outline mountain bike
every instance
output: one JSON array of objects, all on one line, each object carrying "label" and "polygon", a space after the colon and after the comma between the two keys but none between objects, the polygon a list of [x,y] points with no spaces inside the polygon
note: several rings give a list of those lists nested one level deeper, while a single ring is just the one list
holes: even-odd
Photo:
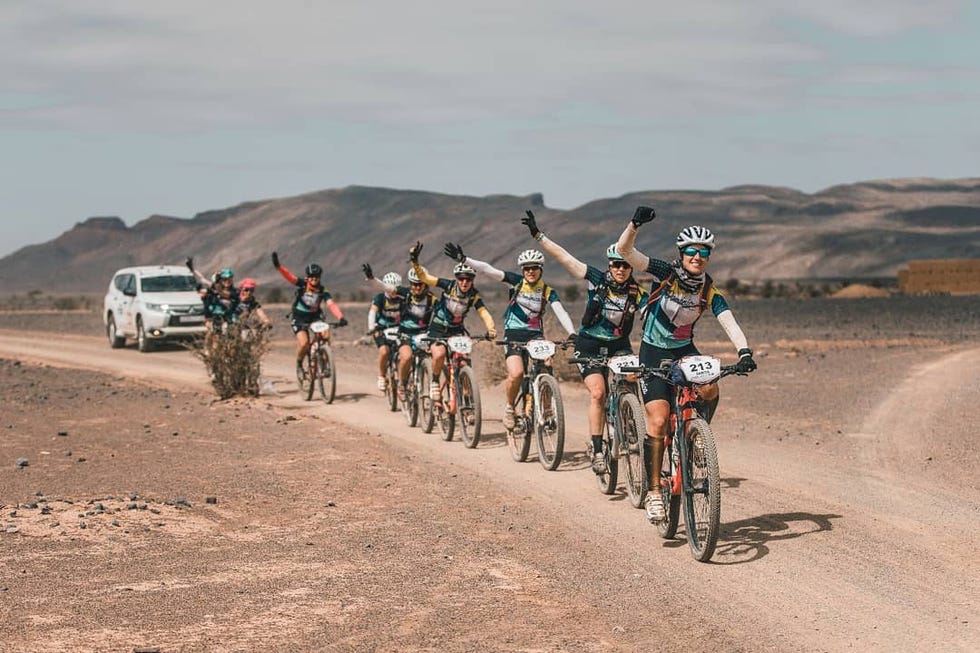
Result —
[{"label": "mountain bike", "polygon": [[301,392],[305,392],[307,401],[312,400],[315,389],[319,390],[320,397],[328,404],[333,402],[336,392],[336,370],[334,357],[330,345],[331,329],[337,325],[318,320],[310,324],[308,328],[311,342],[306,355],[297,371],[297,380]]},{"label": "mountain bike", "polygon": [[[479,441],[482,425],[481,399],[476,377],[471,365],[471,354],[475,340],[466,334],[444,338],[426,338],[430,345],[443,343],[447,348],[447,356],[439,382],[440,400],[427,402],[433,421],[438,422],[443,440],[452,441],[458,422],[462,441],[467,448],[475,448]],[[489,339],[485,336],[478,339],[485,340]],[[427,367],[431,375],[431,366]]]},{"label": "mountain bike", "polygon": [[746,375],[737,371],[736,365],[722,366],[719,359],[707,356],[694,355],[684,357],[676,361],[666,361],[658,368],[632,366],[623,369],[645,376],[660,378],[668,383],[673,389],[669,422],[665,441],[663,461],[654,491],[658,488],[664,504],[666,518],[657,525],[659,534],[665,539],[673,539],[679,524],[681,501],[684,505],[684,518],[688,543],[693,557],[702,563],[711,559],[716,546],[720,528],[721,488],[717,446],[710,426],[702,416],[703,403],[696,391],[697,386],[709,384],[731,374]]},{"label": "mountain bike", "polygon": [[[595,475],[601,493],[611,495],[616,491],[620,458],[624,463],[625,487],[631,503],[636,508],[642,507],[647,492],[648,482],[643,454],[643,441],[646,435],[645,411],[639,396],[634,368],[639,365],[638,357],[630,353],[608,357],[572,358],[569,362],[605,367],[607,392],[606,402],[605,429],[602,452],[606,469],[605,473]],[[587,448],[589,459],[593,456],[592,443]]]},{"label": "mountain bike", "polygon": [[507,432],[507,439],[513,460],[523,463],[529,454],[532,436],[536,438],[539,462],[547,471],[554,471],[561,463],[564,448],[565,430],[563,403],[557,379],[553,375],[551,363],[557,346],[568,347],[569,343],[558,344],[544,339],[536,339],[525,342],[509,341],[495,341],[499,345],[520,345],[524,368],[524,373],[519,391],[513,403],[515,426]]}]

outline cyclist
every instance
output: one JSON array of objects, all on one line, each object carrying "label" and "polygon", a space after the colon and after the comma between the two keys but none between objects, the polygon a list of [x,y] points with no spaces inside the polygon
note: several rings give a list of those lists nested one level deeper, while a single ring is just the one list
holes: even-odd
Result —
[{"label": "cyclist", "polygon": [[193,258],[187,257],[185,264],[199,282],[199,288],[203,291],[202,298],[205,319],[206,333],[210,334],[220,332],[223,324],[236,322],[239,311],[240,294],[234,285],[234,271],[229,268],[224,268],[214,274],[210,280],[194,268]]},{"label": "cyclist", "polygon": [[408,337],[403,339],[398,352],[398,367],[400,383],[397,389],[399,400],[404,400],[410,372],[412,358],[416,345],[411,337],[425,332],[429,325],[436,299],[428,287],[420,278],[413,268],[407,272],[409,287],[393,286],[386,283],[387,275],[381,280],[375,279],[370,265],[366,263],[361,266],[366,278],[372,280],[387,292],[396,291],[402,296],[401,313],[399,324],[399,333]]},{"label": "cyclist", "polygon": [[[693,327],[705,310],[711,310],[738,352],[738,372],[747,373],[756,369],[753,353],[723,294],[715,288],[706,269],[715,244],[712,232],[705,227],[694,225],[682,229],[677,236],[678,258],[671,262],[651,258],[633,248],[638,228],[656,217],[652,207],[639,206],[617,242],[617,251],[635,267],[653,275],[654,279],[649,305],[646,311],[639,357],[642,364],[655,367],[664,359],[675,359],[699,353],[693,341]],[[665,381],[658,379],[641,379],[640,387],[645,405],[647,436],[644,443],[648,478],[656,479],[662,464],[664,441],[670,409],[670,389]],[[710,422],[720,399],[717,383],[700,387],[698,392],[704,404],[703,415]],[[664,520],[665,510],[660,492],[650,492],[646,500],[647,517],[654,523]]]},{"label": "cyclist", "polygon": [[257,284],[255,280],[251,278],[244,278],[239,287],[239,291],[240,301],[238,307],[238,320],[245,325],[253,316],[258,320],[260,328],[267,329],[272,329],[271,321],[262,308],[261,304],[257,299],[255,295]]},{"label": "cyclist", "polygon": [[536,249],[525,250],[518,255],[517,260],[521,273],[500,270],[487,263],[465,255],[460,245],[446,242],[443,250],[446,255],[460,263],[468,264],[478,272],[510,286],[508,305],[504,313],[504,338],[514,344],[507,345],[505,352],[505,365],[507,372],[505,387],[506,401],[503,424],[508,431],[513,430],[515,421],[513,405],[519,391],[525,370],[523,351],[519,344],[543,337],[543,315],[549,303],[558,321],[571,338],[575,335],[574,326],[556,291],[542,281],[544,254]]},{"label": "cyclist", "polygon": [[389,357],[391,353],[389,343],[385,337],[383,330],[390,327],[396,326],[400,323],[404,296],[397,291],[402,282],[402,276],[394,272],[388,272],[381,280],[386,289],[377,295],[372,301],[368,314],[368,332],[372,334],[375,343],[378,349],[378,370],[377,387],[382,393],[388,388],[385,374]]},{"label": "cyclist", "polygon": [[[497,336],[493,319],[486,307],[479,292],[474,285],[476,270],[464,263],[457,263],[453,268],[454,279],[432,277],[425,268],[419,264],[418,257],[423,245],[419,240],[409,251],[413,270],[420,280],[426,285],[439,287],[443,292],[440,298],[435,303],[428,331],[430,337],[443,339],[448,337],[465,334],[464,319],[471,308],[475,308],[486,327],[488,336],[493,339]],[[446,359],[446,346],[434,343],[431,348],[433,378],[430,387],[430,398],[435,402],[441,401],[438,381]]]},{"label": "cyclist", "polygon": [[[578,260],[558,244],[546,237],[537,226],[534,214],[529,209],[522,221],[544,250],[558,261],[574,278],[586,280],[588,287],[586,306],[575,342],[575,357],[603,357],[632,352],[630,337],[636,312],[645,308],[649,295],[634,279],[631,265],[616,252],[614,244],[605,250],[609,265],[605,271]],[[579,364],[579,371],[590,394],[588,417],[592,455],[591,467],[594,473],[601,475],[608,471],[602,451],[605,422],[606,376],[604,367]]]},{"label": "cyclist", "polygon": [[291,326],[297,340],[296,363],[298,376],[302,374],[302,362],[309,348],[310,340],[308,329],[313,322],[323,319],[323,305],[338,319],[338,326],[344,326],[348,323],[341,310],[330,294],[321,284],[322,269],[319,264],[311,263],[306,266],[304,278],[299,278],[281,264],[277,252],[271,252],[272,263],[286,281],[297,288],[289,315],[291,319]]}]

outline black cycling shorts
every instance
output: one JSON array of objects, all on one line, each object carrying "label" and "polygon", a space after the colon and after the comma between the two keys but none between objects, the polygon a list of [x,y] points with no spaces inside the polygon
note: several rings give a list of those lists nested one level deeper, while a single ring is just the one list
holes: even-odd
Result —
[{"label": "black cycling shorts", "polygon": [[[609,357],[615,355],[632,354],[632,347],[628,337],[622,337],[611,340],[602,340],[596,339],[586,334],[579,333],[575,339],[574,358],[586,358]],[[593,374],[605,374],[605,367],[600,365],[592,365],[578,364],[579,370],[583,379]]]},{"label": "black cycling shorts", "polygon": [[515,329],[505,331],[504,339],[510,341],[516,341],[512,344],[505,345],[505,358],[512,356],[523,356],[525,351],[523,346],[518,343],[526,343],[533,339],[538,339],[543,337],[543,332],[526,329]]},{"label": "black cycling shorts", "polygon": [[[684,346],[674,349],[668,349],[656,347],[643,342],[640,347],[639,358],[640,364],[649,367],[658,367],[664,359],[675,360],[690,355],[696,355],[700,353],[692,342]],[[670,401],[673,394],[672,386],[662,379],[654,377],[642,377],[639,382],[640,390],[644,403],[660,399]]]}]

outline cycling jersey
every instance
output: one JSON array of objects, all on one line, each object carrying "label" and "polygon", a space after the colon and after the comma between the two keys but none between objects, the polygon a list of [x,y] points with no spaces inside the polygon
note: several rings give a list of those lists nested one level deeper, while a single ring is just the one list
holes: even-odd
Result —
[{"label": "cycling jersey", "polygon": [[399,287],[398,292],[402,296],[401,315],[399,325],[401,333],[413,335],[420,333],[427,329],[431,320],[434,307],[436,300],[431,291],[427,290],[420,296],[416,297],[411,294],[410,287]]},{"label": "cycling jersey", "polygon": [[618,291],[610,284],[611,278],[608,272],[587,264],[585,278],[588,283],[587,307],[592,302],[601,302],[601,313],[594,324],[586,324],[584,320],[579,331],[598,340],[613,340],[629,336],[632,328],[632,315],[635,311],[644,309],[649,298],[649,293],[633,283],[632,295],[628,283],[626,291]]},{"label": "cycling jersey", "polygon": [[386,328],[399,325],[402,317],[403,304],[405,299],[401,292],[396,292],[392,297],[385,293],[380,293],[376,295],[372,302],[372,306],[376,308],[375,320],[377,328]]},{"label": "cycling jersey", "polygon": [[652,346],[667,349],[675,349],[692,344],[694,325],[708,307],[715,316],[731,309],[722,292],[718,291],[706,276],[706,293],[701,290],[694,292],[684,290],[672,275],[672,268],[669,263],[661,260],[650,258],[646,271],[654,276],[657,287],[664,281],[670,281],[660,292],[659,297],[647,308],[642,341]]},{"label": "cycling jersey", "polygon": [[229,321],[234,321],[239,312],[239,306],[240,298],[237,289],[233,288],[225,292],[218,292],[213,286],[208,288],[203,299],[205,317]]},{"label": "cycling jersey", "polygon": [[307,289],[305,278],[298,278],[294,283],[297,289],[296,296],[291,308],[291,315],[294,321],[309,323],[323,319],[322,305],[331,300],[332,296],[321,284],[311,291]]},{"label": "cycling jersey", "polygon": [[510,302],[504,314],[504,325],[505,333],[514,330],[524,330],[540,333],[543,327],[542,322],[543,314],[548,304],[560,301],[559,294],[540,279],[535,283],[528,283],[520,273],[504,271],[504,282],[511,285],[510,294]]},{"label": "cycling jersey", "polygon": [[443,294],[435,303],[432,315],[431,326],[442,330],[462,328],[465,317],[471,308],[481,309],[486,307],[478,290],[473,286],[466,292],[461,291],[455,279],[438,278],[436,285],[443,290]]}]

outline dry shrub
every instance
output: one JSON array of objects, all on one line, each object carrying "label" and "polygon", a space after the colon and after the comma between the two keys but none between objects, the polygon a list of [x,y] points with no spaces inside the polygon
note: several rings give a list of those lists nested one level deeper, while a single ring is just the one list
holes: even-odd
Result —
[{"label": "dry shrub", "polygon": [[221,399],[225,399],[235,396],[258,396],[260,389],[261,360],[270,347],[269,330],[243,327],[237,324],[230,324],[223,333],[212,334],[205,338],[195,341],[193,346],[194,354],[204,362],[213,386]]}]

